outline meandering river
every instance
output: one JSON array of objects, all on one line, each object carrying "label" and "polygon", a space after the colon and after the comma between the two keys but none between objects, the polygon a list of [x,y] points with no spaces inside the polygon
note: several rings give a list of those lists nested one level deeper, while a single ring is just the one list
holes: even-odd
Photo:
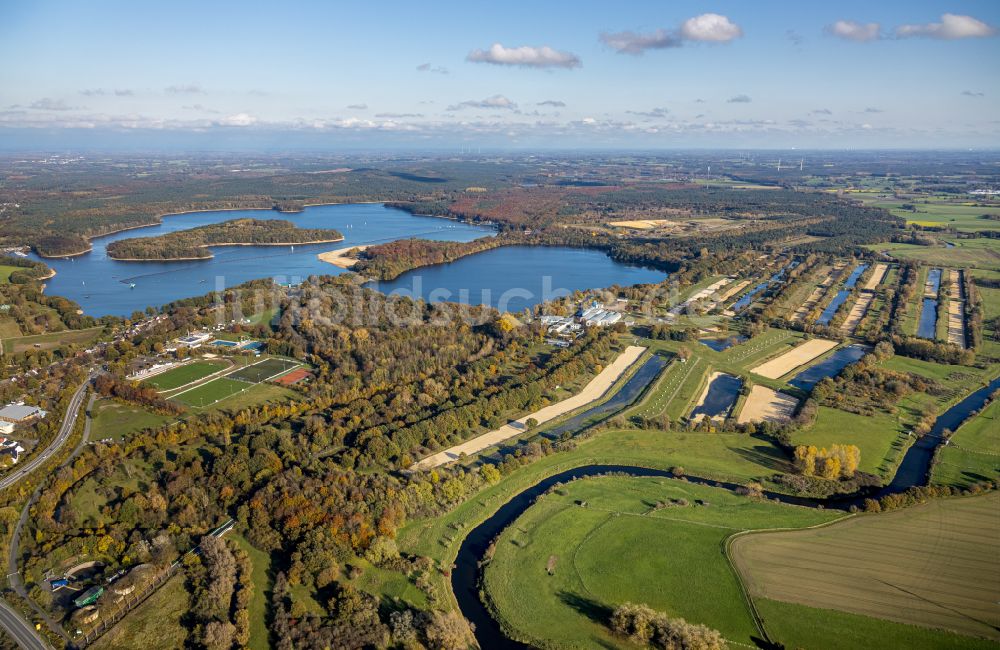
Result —
[{"label": "meandering river", "polygon": [[[337,275],[345,270],[319,260],[317,254],[330,249],[385,242],[413,237],[449,241],[467,241],[495,234],[490,228],[433,217],[418,216],[380,204],[314,205],[299,213],[279,213],[268,210],[206,211],[165,216],[160,224],[134,229],[92,239],[92,251],[73,258],[43,259],[58,274],[47,282],[47,294],[64,296],[78,302],[87,314],[97,317],[108,315],[128,316],[135,311],[229,287],[257,278],[271,277],[280,282],[298,282],[312,275]],[[415,270],[377,288],[437,300],[464,300],[470,304],[490,304],[514,311],[575,290],[661,281],[665,273],[615,262],[600,251],[565,248],[510,247],[474,255],[449,264]],[[238,218],[285,219],[302,228],[333,228],[343,232],[345,240],[336,244],[298,245],[293,247],[239,246],[213,248],[214,257],[208,260],[164,262],[128,262],[109,259],[106,250],[108,244],[121,239],[154,236]]]}]

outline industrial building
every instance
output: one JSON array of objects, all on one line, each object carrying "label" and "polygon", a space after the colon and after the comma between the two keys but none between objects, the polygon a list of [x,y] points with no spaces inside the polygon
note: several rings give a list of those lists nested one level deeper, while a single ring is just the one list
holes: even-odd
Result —
[{"label": "industrial building", "polygon": [[26,405],[22,402],[15,402],[7,405],[0,410],[0,421],[9,423],[18,424],[44,418],[48,413],[37,406]]}]

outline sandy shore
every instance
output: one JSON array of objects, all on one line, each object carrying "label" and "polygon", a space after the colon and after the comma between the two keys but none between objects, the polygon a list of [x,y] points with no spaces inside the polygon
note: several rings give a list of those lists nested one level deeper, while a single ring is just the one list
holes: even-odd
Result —
[{"label": "sandy shore", "polygon": [[809,362],[837,346],[837,341],[816,338],[809,340],[777,357],[754,368],[750,372],[772,379],[777,379],[787,374],[793,370]]},{"label": "sandy shore", "polygon": [[790,420],[798,404],[798,400],[791,396],[761,385],[754,385],[743,406],[737,418],[737,422],[741,424],[765,421],[780,423]]},{"label": "sandy shore", "polygon": [[629,346],[609,365],[605,368],[584,387],[581,392],[557,403],[545,407],[533,413],[517,419],[497,429],[423,459],[411,467],[416,470],[427,470],[457,460],[462,454],[471,455],[526,432],[526,422],[530,417],[542,424],[599,399],[612,387],[619,377],[641,357],[647,348],[639,346]]},{"label": "sandy shore", "polygon": [[318,254],[317,256],[320,261],[329,263],[341,268],[348,269],[352,268],[358,261],[356,258],[346,255],[352,251],[363,251],[371,245],[358,245],[334,250]]}]

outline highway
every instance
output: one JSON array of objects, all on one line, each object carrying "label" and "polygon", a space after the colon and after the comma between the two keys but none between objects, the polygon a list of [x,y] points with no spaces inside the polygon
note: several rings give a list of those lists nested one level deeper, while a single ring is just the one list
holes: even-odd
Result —
[{"label": "highway", "polygon": [[11,638],[22,648],[26,650],[50,650],[50,646],[40,637],[32,626],[22,619],[20,615],[16,612],[4,601],[0,598],[0,624]]},{"label": "highway", "polygon": [[[66,442],[72,432],[90,380],[89,377],[73,394],[57,436],[42,452],[13,473],[0,480],[0,490],[12,487],[58,452]],[[4,601],[0,598],[0,625],[21,647],[29,650],[38,649],[48,650],[50,646],[41,638],[31,624],[24,619]],[[22,583],[18,572],[16,558],[20,543],[20,533],[27,519],[30,507],[39,494],[41,484],[25,505],[12,537],[8,563],[8,580],[16,592],[23,598],[28,599],[28,595]],[[73,456],[80,451],[88,436],[89,431],[85,431],[85,435]],[[51,628],[58,629],[46,616]],[[89,419],[86,423],[89,430]]]},{"label": "highway", "polygon": [[0,490],[4,490],[14,485],[58,452],[69,437],[72,431],[89,382],[89,377],[76,391],[73,395],[58,434],[52,442],[40,453],[0,480]]}]

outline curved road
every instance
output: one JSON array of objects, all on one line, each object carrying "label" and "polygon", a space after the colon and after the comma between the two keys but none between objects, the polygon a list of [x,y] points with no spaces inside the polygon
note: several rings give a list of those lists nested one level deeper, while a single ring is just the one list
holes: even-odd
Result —
[{"label": "curved road", "polygon": [[42,452],[20,467],[0,480],[0,490],[6,489],[14,485],[39,466],[44,463],[59,451],[70,435],[72,431],[89,382],[89,378],[76,391],[72,397],[64,419],[56,437]]},{"label": "curved road", "polygon": [[[42,452],[22,467],[0,480],[0,490],[12,487],[58,452],[66,442],[72,432],[90,380],[90,376],[73,394],[57,436]],[[31,624],[0,598],[0,624],[11,638],[15,640],[19,646],[28,650],[47,650],[51,647],[37,632]],[[29,598],[16,569],[16,557],[20,544],[20,532],[27,518],[30,507],[40,492],[41,485],[29,499],[23,510],[11,541],[9,560],[9,571],[8,580],[16,592],[23,598]],[[87,430],[81,443],[74,452],[73,457],[78,453],[87,440]],[[87,423],[89,430],[89,417]]]}]

